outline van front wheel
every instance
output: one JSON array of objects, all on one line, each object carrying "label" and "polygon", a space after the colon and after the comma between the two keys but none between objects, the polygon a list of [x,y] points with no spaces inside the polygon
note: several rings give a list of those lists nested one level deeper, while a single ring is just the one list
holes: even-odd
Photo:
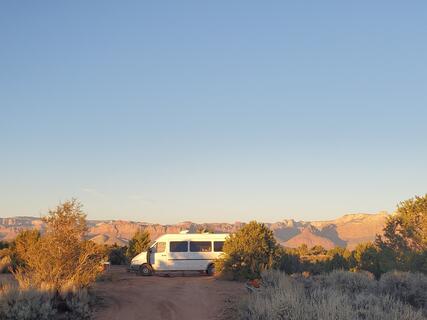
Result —
[{"label": "van front wheel", "polygon": [[144,264],[140,266],[139,270],[139,274],[143,276],[151,276],[153,272],[152,268],[147,264]]},{"label": "van front wheel", "polygon": [[212,276],[215,274],[215,266],[214,264],[210,264],[207,269],[206,271],[207,275]]}]

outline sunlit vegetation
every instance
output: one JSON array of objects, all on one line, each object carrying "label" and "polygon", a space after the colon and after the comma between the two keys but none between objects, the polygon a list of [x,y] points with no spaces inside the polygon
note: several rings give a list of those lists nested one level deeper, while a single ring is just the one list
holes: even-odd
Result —
[{"label": "sunlit vegetation", "polygon": [[289,319],[300,320],[323,319],[358,320],[390,319],[395,320],[425,320],[427,315],[427,277],[419,273],[397,272],[386,273],[378,280],[368,273],[337,271],[316,276],[305,277],[299,276],[290,276],[276,270],[269,270],[262,273],[261,286],[248,296],[240,305],[239,319]]},{"label": "sunlit vegetation", "polygon": [[85,239],[87,231],[86,218],[79,203],[75,199],[59,205],[48,213],[43,219],[46,225],[45,231],[42,235],[36,230],[22,232],[8,248],[9,267],[19,286],[7,285],[1,287],[0,302],[0,319],[55,319],[54,315],[68,319],[88,319],[90,315],[90,298],[87,292],[89,285],[94,282],[103,270],[102,264],[105,259],[105,252],[103,247]]},{"label": "sunlit vegetation", "polygon": [[336,270],[363,271],[371,272],[378,279],[383,273],[394,270],[420,272],[427,274],[427,194],[423,197],[416,197],[403,202],[398,207],[396,213],[389,218],[384,229],[383,235],[377,237],[376,242],[361,243],[352,251],[342,248],[327,250],[320,246],[309,248],[305,245],[295,248],[283,248],[277,245],[271,232],[265,225],[255,222],[250,223],[234,234],[227,240],[224,246],[225,255],[218,263],[219,269],[224,277],[234,279],[251,279],[259,277],[262,271],[270,269],[277,269],[289,274],[300,273],[319,274]]},{"label": "sunlit vegetation", "polygon": [[138,254],[142,252],[147,251],[149,247],[151,242],[149,233],[145,230],[141,230],[136,232],[136,233],[129,242],[126,252],[126,255],[129,261]]},{"label": "sunlit vegetation", "polygon": [[257,278],[262,271],[274,268],[279,260],[281,250],[274,237],[272,232],[266,225],[252,221],[233,234],[225,241],[223,249],[225,255],[216,262],[216,267],[224,278],[236,280],[249,279]]},{"label": "sunlit vegetation", "polygon": [[[215,264],[222,277],[233,280],[260,279],[261,286],[240,305],[239,314],[240,319],[293,319],[297,320],[314,319],[427,319],[427,195],[402,202],[386,223],[383,234],[377,236],[376,241],[360,244],[352,251],[342,248],[327,250],[320,246],[310,248],[305,245],[293,249],[284,248],[277,243],[271,230],[265,225],[254,221],[247,224],[227,239],[224,245],[224,254]],[[145,231],[138,231],[125,247],[117,246],[102,246],[87,240],[86,217],[80,204],[75,199],[61,204],[44,217],[45,228],[41,234],[38,230],[22,231],[12,243],[0,242],[0,272],[11,272],[16,284],[0,285],[0,319],[89,319],[91,315],[91,303],[90,286],[102,273],[103,262],[108,260],[113,264],[126,264],[136,255],[148,249],[151,241],[149,234]]]},{"label": "sunlit vegetation", "polygon": [[116,244],[112,245],[106,245],[104,246],[107,253],[109,262],[113,265],[125,265],[129,263],[133,257],[142,252],[147,251],[151,243],[150,235],[147,231],[143,230],[138,230],[129,242],[127,246],[120,246]]}]

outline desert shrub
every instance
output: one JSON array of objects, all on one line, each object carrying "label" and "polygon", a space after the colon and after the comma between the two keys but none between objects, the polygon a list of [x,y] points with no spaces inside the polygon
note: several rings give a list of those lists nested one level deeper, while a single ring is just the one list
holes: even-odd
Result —
[{"label": "desert shrub", "polygon": [[109,262],[113,265],[124,265],[128,263],[129,259],[126,254],[128,248],[125,246],[118,246],[119,245],[115,244],[112,246],[105,247],[108,253],[108,258]]},{"label": "desert shrub", "polygon": [[379,281],[379,293],[385,293],[406,303],[408,303],[417,308],[422,308],[427,315],[427,276],[420,273],[403,272],[393,271],[394,272],[389,272],[382,275]]},{"label": "desert shrub", "polygon": [[297,248],[284,248],[280,252],[280,257],[278,265],[278,269],[289,274],[296,273],[308,272],[311,274],[320,274],[336,270],[348,270],[356,265],[351,252],[344,248],[337,247],[326,251],[322,246],[316,246],[310,249],[306,245],[302,245]]},{"label": "desert shrub", "polygon": [[9,244],[8,242],[0,241],[0,273],[4,273],[7,272],[11,265],[10,253]]},{"label": "desert shrub", "polygon": [[148,250],[150,243],[151,242],[149,233],[145,230],[140,230],[136,232],[136,233],[133,237],[129,242],[128,247],[126,253],[127,258],[130,260],[134,257],[140,253]]},{"label": "desert shrub", "polygon": [[423,196],[417,196],[411,199],[401,202],[398,206],[395,214],[389,217],[385,227],[381,236],[377,236],[376,243],[382,252],[381,263],[381,267],[383,272],[389,271],[395,269],[406,271],[418,271],[427,272],[427,263],[421,259],[426,257],[427,245],[427,194]]},{"label": "desert shrub", "polygon": [[9,248],[2,248],[4,249],[0,249],[0,273],[4,273],[8,272],[11,267],[11,263],[10,250]]},{"label": "desert shrub", "polygon": [[240,306],[240,319],[247,319],[302,319],[306,311],[304,307],[305,305],[305,295],[303,285],[295,281],[289,277],[283,277],[280,272],[265,271],[262,275],[263,285],[258,292],[250,295],[247,299],[243,300]]},{"label": "desert shrub", "polygon": [[33,247],[37,244],[40,239],[40,231],[33,229],[35,230],[25,230],[20,232],[10,246],[9,252],[11,263],[12,270],[16,270],[19,267],[25,267],[25,261],[27,260],[29,252],[29,248]]},{"label": "desert shrub", "polygon": [[10,243],[6,241],[0,240],[0,250],[3,249],[9,248],[10,244]]},{"label": "desert shrub", "polygon": [[355,249],[352,254],[355,262],[355,270],[364,270],[368,271],[372,273],[378,278],[381,273],[379,258],[379,253],[380,255],[379,248],[374,244],[369,242],[367,243],[362,243],[358,245]]},{"label": "desert shrub", "polygon": [[413,252],[409,260],[410,262],[410,270],[412,271],[419,272],[423,273],[427,275],[427,249],[425,249],[425,250],[417,252]]},{"label": "desert shrub", "polygon": [[62,292],[60,296],[49,290],[25,289],[20,289],[16,287],[8,286],[4,286],[0,288],[0,319],[5,320],[50,320],[54,319],[69,320],[90,320],[92,315],[90,306],[92,302],[91,297],[85,289]]},{"label": "desert shrub", "polygon": [[0,319],[9,320],[49,320],[53,318],[56,312],[53,307],[53,293],[48,291],[41,292],[37,290],[29,289],[20,290],[17,288],[6,286],[1,288],[0,289]]},{"label": "desert shrub", "polygon": [[[326,286],[321,284],[321,280],[318,276],[313,278],[310,286],[306,286],[299,278],[293,278],[279,271],[271,270],[262,273],[262,285],[260,289],[243,300],[240,306],[240,319],[256,320],[277,319],[308,320],[317,319],[364,320],[390,319],[395,320],[425,320],[421,312],[389,295],[381,295],[370,292],[371,288],[367,286],[357,287],[349,279],[343,279],[358,290],[344,290],[335,288],[336,280],[345,278],[342,274],[331,275],[330,281]],[[369,276],[366,280],[376,282],[376,280]],[[355,276],[355,279],[360,279],[358,275],[350,274],[349,277]]]},{"label": "desert shrub", "polygon": [[328,252],[327,251],[323,246],[319,245],[316,245],[311,248],[310,249],[308,253],[310,255],[324,255]]},{"label": "desert shrub", "polygon": [[223,276],[229,278],[237,280],[244,279],[251,279],[259,277],[261,272],[276,266],[280,258],[280,251],[272,232],[266,225],[252,221],[226,239],[223,249],[224,254],[216,263],[217,268]]},{"label": "desert shrub", "polygon": [[366,272],[354,272],[340,271],[336,270],[328,274],[324,274],[319,276],[319,280],[322,287],[327,288],[331,288],[338,291],[349,294],[355,294],[363,292],[375,293],[376,289],[377,283],[374,279],[373,275]]},{"label": "desert shrub", "polygon": [[285,272],[285,273],[290,274],[301,272],[303,271],[302,268],[302,264],[300,256],[292,250],[286,249],[282,249],[281,248],[279,261],[278,265],[278,269]]},{"label": "desert shrub", "polygon": [[348,250],[344,248],[339,247],[335,247],[335,248],[328,250],[327,253],[328,258],[325,263],[325,271],[342,270],[348,270],[354,265],[354,261],[352,255],[352,253]]},{"label": "desert shrub", "polygon": [[37,240],[28,241],[23,243],[23,254],[18,249],[18,242],[16,242],[17,253],[20,260],[14,274],[21,288],[51,289],[57,292],[74,287],[80,288],[88,285],[95,280],[97,275],[102,271],[102,262],[104,258],[103,248],[92,242],[83,240],[87,230],[85,216],[81,209],[81,205],[76,200],[72,200],[59,205],[55,210],[51,210],[43,219],[46,224],[46,233]]},{"label": "desert shrub", "polygon": [[71,290],[62,294],[62,299],[65,303],[66,309],[65,315],[68,320],[88,320],[92,318],[92,310],[91,306],[93,302],[92,297],[86,289],[80,289],[78,290]]}]

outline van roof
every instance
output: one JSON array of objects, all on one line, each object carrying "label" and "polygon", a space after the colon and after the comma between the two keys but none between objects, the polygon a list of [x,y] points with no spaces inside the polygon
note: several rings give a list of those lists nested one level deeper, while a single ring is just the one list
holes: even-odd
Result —
[{"label": "van roof", "polygon": [[224,240],[230,235],[227,233],[182,233],[178,234],[166,234],[162,235],[155,240],[156,242],[160,241],[175,240],[185,241],[196,240],[204,240],[208,241],[212,240]]}]

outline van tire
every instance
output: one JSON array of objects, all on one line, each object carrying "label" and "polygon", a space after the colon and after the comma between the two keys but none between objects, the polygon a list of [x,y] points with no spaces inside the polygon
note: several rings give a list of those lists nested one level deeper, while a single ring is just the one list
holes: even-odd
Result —
[{"label": "van tire", "polygon": [[211,276],[215,275],[215,265],[212,263],[211,265],[210,263],[206,271],[207,275]]},{"label": "van tire", "polygon": [[151,276],[153,272],[153,271],[150,265],[146,264],[142,264],[144,265],[141,265],[138,271],[139,271],[139,275],[144,276]]}]

